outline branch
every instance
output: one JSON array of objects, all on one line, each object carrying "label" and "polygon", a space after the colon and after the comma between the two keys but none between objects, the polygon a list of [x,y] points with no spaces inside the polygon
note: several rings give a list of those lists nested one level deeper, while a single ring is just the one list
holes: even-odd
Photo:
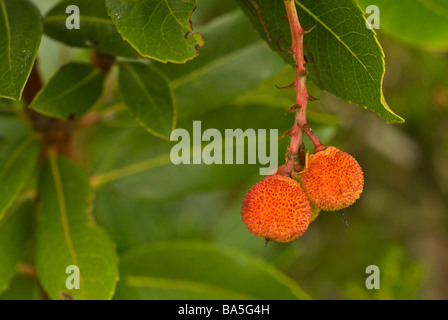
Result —
[{"label": "branch", "polygon": [[24,275],[29,277],[36,278],[37,276],[37,274],[36,269],[34,265],[28,264],[21,262],[16,266],[16,272],[21,275]]},{"label": "branch", "polygon": [[100,69],[105,76],[108,74],[111,68],[115,62],[115,56],[109,55],[95,50],[91,50],[89,53],[90,64]]},{"label": "branch", "polygon": [[303,35],[310,31],[304,30],[300,24],[295,5],[294,0],[284,0],[292,37],[291,51],[294,58],[296,75],[293,83],[296,93],[296,103],[292,110],[295,110],[295,118],[293,127],[289,132],[291,139],[287,154],[287,160],[283,174],[290,176],[294,169],[294,165],[299,153],[299,147],[303,144],[302,140],[303,132],[311,139],[315,147],[315,152],[325,149],[325,147],[313,133],[311,127],[307,124],[306,115],[306,108],[308,100],[313,99],[308,93],[306,87],[306,78],[308,74],[306,63],[303,52]]}]

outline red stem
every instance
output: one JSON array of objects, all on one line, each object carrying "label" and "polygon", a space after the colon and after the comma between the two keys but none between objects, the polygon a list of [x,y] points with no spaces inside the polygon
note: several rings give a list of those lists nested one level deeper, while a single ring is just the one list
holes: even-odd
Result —
[{"label": "red stem", "polygon": [[290,132],[291,136],[291,140],[287,156],[287,160],[283,174],[291,176],[291,174],[294,168],[294,164],[298,155],[299,147],[302,143],[302,130],[311,140],[315,147],[315,153],[326,148],[313,133],[311,127],[307,124],[306,115],[306,109],[307,103],[310,97],[307,91],[306,84],[307,68],[303,53],[303,37],[306,32],[301,26],[299,20],[296,9],[295,4],[293,0],[284,0],[291,32],[292,38],[291,52],[292,50],[295,63],[296,76],[293,84],[296,91],[296,104],[293,108],[296,110],[294,124]]}]

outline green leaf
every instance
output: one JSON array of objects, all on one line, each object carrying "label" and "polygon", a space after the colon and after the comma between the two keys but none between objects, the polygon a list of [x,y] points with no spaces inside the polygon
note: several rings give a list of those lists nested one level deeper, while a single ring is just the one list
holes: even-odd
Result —
[{"label": "green leaf", "polygon": [[0,221],[0,293],[2,293],[8,286],[15,273],[15,268],[22,258],[31,233],[32,225],[32,202],[24,202],[17,208],[11,211],[4,219]]},{"label": "green leaf", "polygon": [[[300,0],[295,2],[301,25],[306,30],[316,26],[313,31],[305,35],[305,50],[304,54],[308,57],[310,78],[322,88],[343,99],[374,111],[388,123],[400,123],[405,121],[389,108],[383,94],[382,86],[385,69],[384,54],[379,44],[374,31],[367,28],[362,10],[353,0],[329,1]],[[268,42],[272,49],[282,55],[287,62],[293,65],[292,56],[281,53],[277,43],[278,38],[283,49],[288,50],[291,44],[291,35],[288,21],[284,18],[286,14],[283,1],[259,0],[237,0],[243,11],[247,14],[262,37]]]},{"label": "green leaf", "polygon": [[80,117],[92,107],[98,101],[101,96],[103,85],[103,77],[101,71],[85,63],[78,63],[72,62],[59,69],[36,96],[31,104],[31,108],[45,115],[61,119],[67,119],[71,116]]},{"label": "green leaf", "polygon": [[[52,299],[63,299],[69,297],[76,299],[110,299],[113,294],[118,277],[117,264],[117,258],[114,247],[104,230],[96,226],[89,213],[92,197],[92,193],[87,176],[78,166],[66,159],[50,155],[42,171],[38,189],[39,199],[37,214],[36,266],[39,279],[42,285]],[[66,268],[72,265],[78,266],[80,275],[79,281],[80,289],[68,289],[66,285],[67,278],[74,273],[66,273]]]},{"label": "green leaf", "polygon": [[42,35],[42,22],[40,13],[36,7],[28,1],[24,0],[0,0],[0,97],[16,100],[20,100],[22,95],[23,90],[30,74],[36,57]]},{"label": "green leaf", "polygon": [[36,164],[39,152],[39,144],[30,136],[21,140],[17,143],[11,143],[0,150],[0,221],[5,213],[11,206],[21,190],[31,175]]},{"label": "green leaf", "polygon": [[147,64],[130,62],[124,62],[120,64],[119,82],[124,101],[140,125],[154,135],[168,140],[172,130],[175,128],[177,115],[176,106],[171,88],[166,77],[163,74]]},{"label": "green leaf", "polygon": [[372,1],[370,0],[357,0],[364,11],[371,5],[375,5],[379,8],[380,25],[380,30],[404,42],[426,49],[448,49],[448,2],[445,0],[422,0],[418,1],[412,0],[393,1],[379,0]]},{"label": "green leaf", "polygon": [[190,17],[196,6],[196,0],[146,0],[136,1],[114,0],[106,0],[109,15],[121,34],[142,56],[164,62],[183,63],[196,57],[199,49],[203,46],[204,40],[200,34],[196,33],[191,34],[192,28]]},{"label": "green leaf", "polygon": [[288,300],[309,298],[295,283],[263,260],[233,249],[200,242],[193,242],[171,243],[150,244],[131,249],[121,256],[120,271],[122,278],[117,287],[116,299],[174,299],[178,300],[187,299],[281,299]]},{"label": "green leaf", "polygon": [[[107,54],[135,58],[140,56],[121,36],[118,32],[115,26],[107,14],[107,10],[104,1],[93,0],[67,0],[59,3],[51,9],[44,19],[44,29],[46,34],[56,40],[64,43],[70,46],[85,48],[90,48]],[[80,13],[80,29],[67,29],[66,22],[71,14],[66,12],[66,8],[70,5],[74,5],[78,6]]]},{"label": "green leaf", "polygon": [[206,25],[198,29],[208,41],[197,58],[183,65],[157,64],[158,68],[164,72],[169,78],[178,103],[179,119],[199,115],[209,110],[216,109],[227,104],[240,94],[255,87],[285,68],[284,62],[263,43],[248,21],[239,10],[216,18]]}]

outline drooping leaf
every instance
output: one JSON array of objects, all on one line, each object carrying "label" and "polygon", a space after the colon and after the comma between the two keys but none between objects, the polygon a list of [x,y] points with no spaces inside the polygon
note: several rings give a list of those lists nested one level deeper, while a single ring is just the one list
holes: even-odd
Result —
[{"label": "drooping leaf", "polygon": [[0,291],[1,294],[8,286],[15,272],[15,268],[22,258],[27,244],[31,234],[32,220],[32,206],[31,202],[24,202],[7,215],[4,219],[0,221]]},{"label": "drooping leaf", "polygon": [[147,0],[135,1],[113,0],[106,0],[109,15],[121,34],[142,56],[164,62],[184,63],[189,60],[193,59],[197,55],[199,50],[204,44],[204,40],[201,35],[197,33],[193,33],[190,17],[196,6],[196,0]]},{"label": "drooping leaf", "polygon": [[150,244],[130,249],[121,256],[120,269],[122,277],[117,287],[116,299],[243,299],[279,299],[292,300],[310,298],[295,283],[269,264],[257,258],[233,249],[200,242],[193,242],[171,243]]},{"label": "drooping leaf", "polygon": [[133,62],[124,62],[120,64],[120,70],[119,81],[122,94],[126,104],[141,126],[154,135],[163,138],[167,140],[176,123],[177,115],[176,106],[172,91],[167,78],[160,72],[146,64]]},{"label": "drooping leaf", "polygon": [[11,206],[21,190],[31,175],[35,166],[39,152],[39,144],[30,136],[16,143],[12,142],[6,145],[4,148],[0,149],[0,222],[6,211],[11,207]]},{"label": "drooping leaf", "polygon": [[[44,18],[44,30],[46,34],[56,40],[64,43],[70,46],[85,48],[90,48],[107,54],[135,58],[140,56],[121,36],[118,32],[115,26],[107,14],[107,10],[104,1],[93,0],[67,0],[57,3]],[[79,29],[68,29],[66,26],[66,20],[72,21],[71,12],[66,14],[66,8],[71,5],[76,5],[79,9]]]},{"label": "drooping leaf", "polygon": [[39,10],[33,4],[26,0],[0,0],[0,97],[16,100],[20,100],[26,83],[34,63],[40,43],[42,32],[42,21]]},{"label": "drooping leaf", "polygon": [[[36,266],[39,279],[42,285],[52,299],[111,299],[118,279],[117,258],[113,244],[103,229],[96,226],[89,213],[91,199],[93,195],[86,175],[77,165],[66,159],[51,154],[41,173],[38,192],[39,200],[37,211],[36,252]],[[76,280],[67,278],[75,276],[75,272],[65,272],[68,266],[77,266],[79,270],[79,289],[68,287],[66,283],[74,285]]]},{"label": "drooping leaf", "polygon": [[390,35],[407,43],[426,49],[448,49],[448,2],[444,0],[423,0],[419,1],[411,0],[394,1],[378,0],[374,1],[366,0],[357,0],[364,12],[371,5],[377,6],[377,8],[370,8],[377,10],[379,21],[372,21],[379,24],[380,30],[385,32]]},{"label": "drooping leaf", "polygon": [[198,29],[208,41],[197,58],[183,65],[157,64],[157,67],[169,77],[178,104],[179,114],[179,119],[188,117],[200,115],[209,110],[216,109],[228,103],[240,94],[255,87],[276,74],[285,67],[284,62],[262,42],[245,17],[239,10],[216,18],[206,25]]},{"label": "drooping leaf", "polygon": [[[405,121],[389,108],[383,94],[382,85],[385,72],[384,54],[373,30],[366,28],[364,14],[354,0],[328,1],[301,0],[295,1],[301,25],[306,30],[316,26],[313,31],[305,35],[305,54],[308,58],[308,70],[311,78],[322,88],[343,99],[374,111],[389,123],[399,123]],[[249,17],[261,36],[268,42],[272,49],[282,55],[287,62],[293,65],[292,56],[281,53],[278,43],[287,51],[291,44],[291,35],[289,26],[283,1],[257,0],[237,0],[242,9]]]},{"label": "drooping leaf", "polygon": [[72,62],[59,69],[36,96],[31,104],[31,108],[45,115],[65,120],[71,116],[80,117],[92,107],[97,102],[101,95],[103,86],[103,77],[101,71],[85,63],[80,63]]}]

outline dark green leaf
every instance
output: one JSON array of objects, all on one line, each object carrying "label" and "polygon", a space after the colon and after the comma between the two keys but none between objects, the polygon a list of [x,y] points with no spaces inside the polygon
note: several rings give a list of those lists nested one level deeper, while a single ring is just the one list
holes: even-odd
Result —
[{"label": "dark green leaf", "polygon": [[39,152],[39,144],[30,136],[21,140],[17,143],[10,143],[0,150],[0,222],[7,209],[11,206],[21,190],[31,175],[36,164]]},{"label": "dark green leaf", "polygon": [[[114,245],[103,230],[96,226],[89,213],[91,202],[93,196],[86,174],[75,164],[63,158],[58,158],[54,155],[50,155],[49,160],[44,166],[39,184],[39,204],[37,210],[36,266],[39,279],[42,285],[52,299],[64,299],[68,297],[75,299],[110,299],[113,295],[118,278],[117,261]],[[71,265],[78,266],[80,275],[79,289],[68,289],[66,285],[67,278],[75,273],[66,273],[66,268]]]},{"label": "dark green leaf", "polygon": [[119,79],[121,91],[126,104],[140,125],[148,131],[156,136],[167,139],[174,128],[176,123],[177,112],[175,103],[171,88],[166,77],[160,72],[148,65],[142,63],[124,62],[120,64],[120,72]]},{"label": "dark green leaf", "polygon": [[379,24],[380,30],[385,32],[390,35],[407,43],[428,49],[448,49],[448,2],[445,0],[423,0],[419,1],[411,0],[392,1],[380,0],[357,0],[365,12],[368,6],[374,5],[378,7],[379,12]]},{"label": "dark green leaf", "polygon": [[[115,26],[108,16],[104,1],[92,0],[69,0],[58,3],[47,15],[44,20],[45,33],[56,40],[64,43],[70,46],[85,48],[91,48],[107,54],[135,58],[140,56],[121,36],[117,31]],[[70,5],[74,5],[78,6],[80,13],[80,29],[68,29],[66,26],[66,21],[71,14],[66,14],[66,8]]]},{"label": "dark green leaf", "polygon": [[305,299],[310,298],[295,283],[269,264],[259,259],[233,249],[200,242],[183,242],[181,243],[173,243],[151,244],[129,250],[121,256],[120,269],[122,278],[117,287],[117,292],[115,298],[120,299],[277,299]]},{"label": "dark green leaf", "polygon": [[0,293],[2,293],[8,286],[15,272],[15,268],[22,258],[31,233],[32,219],[32,204],[29,202],[25,202],[10,212],[4,219],[0,221]]},{"label": "dark green leaf", "polygon": [[42,22],[40,14],[38,10],[33,4],[26,0],[0,0],[0,97],[17,100],[21,99],[22,93],[34,63],[40,43],[42,32]]},{"label": "dark green leaf", "polygon": [[203,46],[204,40],[200,34],[196,33],[192,33],[192,26],[190,21],[190,17],[196,5],[196,0],[147,0],[135,1],[113,0],[106,0],[109,15],[115,24],[118,30],[121,34],[142,56],[154,59],[163,62],[183,63],[194,58],[198,53],[199,48]]},{"label": "dark green leaf", "polygon": [[80,117],[92,107],[97,102],[101,95],[103,84],[103,77],[101,71],[85,63],[78,63],[72,62],[59,69],[37,95],[31,105],[33,109],[45,115],[58,118],[63,120],[73,116]]},{"label": "dark green leaf", "polygon": [[[316,25],[313,31],[305,35],[305,55],[308,56],[310,77],[324,89],[345,100],[374,111],[390,124],[405,121],[393,112],[388,106],[383,95],[382,85],[385,72],[384,53],[376,38],[375,32],[367,28],[362,10],[353,0],[329,1],[300,0],[295,2],[301,24],[304,29],[309,29]],[[278,38],[284,50],[288,50],[291,43],[291,35],[287,19],[284,19],[286,12],[283,1],[259,0],[236,0],[251,20],[263,38],[268,42],[272,49],[281,54],[287,62],[293,65],[292,56],[281,53],[277,43]]]}]

